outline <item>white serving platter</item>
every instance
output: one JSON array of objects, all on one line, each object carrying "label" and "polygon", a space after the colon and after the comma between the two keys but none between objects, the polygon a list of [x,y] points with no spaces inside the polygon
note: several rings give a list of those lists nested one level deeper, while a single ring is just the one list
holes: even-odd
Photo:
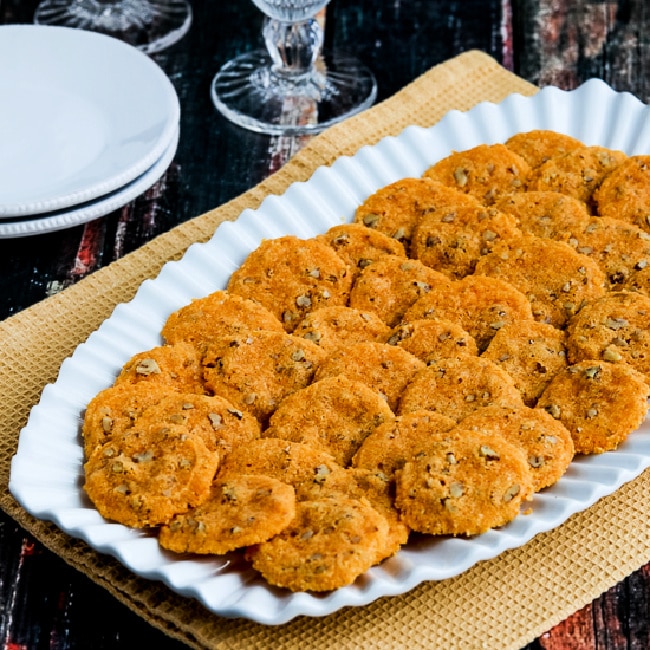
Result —
[{"label": "white serving platter", "polygon": [[307,182],[292,184],[283,196],[269,196],[257,210],[245,210],[237,221],[222,224],[208,243],[192,245],[180,261],[167,263],[157,278],[145,281],[132,301],[122,305],[63,363],[56,383],[47,386],[20,435],[18,450],[11,465],[10,490],[27,511],[39,518],[50,520],[72,536],[84,539],[99,552],[111,554],[137,575],[161,581],[180,594],[195,598],[216,615],[246,618],[265,624],[281,624],[299,615],[324,616],[346,606],[362,606],[377,599],[406,592],[425,580],[440,580],[458,575],[482,560],[494,558],[507,549],[523,545],[539,533],[554,528],[635,477],[650,465],[650,425],[647,421],[616,451],[575,460],[564,477],[551,488],[534,495],[531,514],[521,515],[510,524],[471,539],[421,537],[405,546],[392,558],[364,574],[354,584],[325,594],[294,593],[270,587],[234,555],[205,557],[175,555],[161,550],[154,536],[103,520],[84,495],[80,425],[86,403],[100,390],[110,385],[121,367],[133,354],[161,344],[160,330],[168,315],[192,299],[223,288],[232,272],[263,239],[289,234],[309,238],[351,218],[357,205],[376,189],[402,177],[420,175],[428,166],[453,151],[506,140],[511,134],[536,128],[553,129],[576,137],[588,144],[598,144],[633,154],[650,153],[650,122],[648,108],[630,94],[616,92],[596,79],[568,93],[549,86],[531,98],[513,95],[499,104],[483,103],[467,112],[452,111],[431,128],[409,127],[396,137],[387,137],[375,145],[362,148],[355,156],[339,158],[331,167],[319,168]]},{"label": "white serving platter", "polygon": [[178,128],[181,108],[173,85],[158,65],[143,53],[121,41],[95,32],[69,28],[32,25],[0,25],[0,219],[33,215],[63,209],[107,194],[129,183],[145,172],[163,155]]}]

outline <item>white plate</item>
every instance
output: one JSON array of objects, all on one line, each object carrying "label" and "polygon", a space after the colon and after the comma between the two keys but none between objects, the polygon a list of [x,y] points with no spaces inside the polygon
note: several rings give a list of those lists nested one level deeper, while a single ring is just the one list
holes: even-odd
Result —
[{"label": "white plate", "polygon": [[179,130],[172,134],[171,141],[159,159],[146,171],[126,185],[111,193],[94,200],[77,205],[52,213],[44,213],[35,218],[15,219],[6,219],[0,220],[0,239],[7,239],[47,233],[79,225],[103,216],[121,207],[141,194],[154,184],[164,173],[172,161],[176,151],[179,139]]},{"label": "white plate", "polygon": [[132,181],[155,163],[167,148],[178,125],[180,113],[179,102],[172,84],[157,64],[141,52],[119,40],[85,30],[31,25],[7,25],[0,28],[0,218],[32,215],[61,209],[102,196]]},{"label": "white plate", "polygon": [[181,594],[196,598],[217,615],[246,617],[267,624],[283,623],[299,615],[322,616],[349,605],[364,605],[380,597],[402,593],[425,581],[453,577],[481,560],[494,557],[506,549],[522,545],[541,532],[553,528],[650,467],[650,423],[644,423],[617,451],[576,460],[558,484],[534,496],[531,515],[522,515],[508,525],[471,539],[423,537],[405,546],[395,557],[368,571],[352,585],[324,594],[294,593],[270,587],[233,556],[178,556],[159,549],[156,539],[143,532],[105,521],[82,494],[82,453],[79,431],[84,406],[99,390],[110,385],[124,362],[137,352],[161,344],[160,329],[169,314],[195,297],[223,288],[232,272],[263,239],[291,233],[307,239],[352,216],[356,206],[374,190],[404,176],[418,176],[432,163],[455,150],[504,140],[515,132],[539,128],[555,129],[578,137],[587,143],[622,149],[630,153],[650,152],[650,121],[647,108],[631,95],[616,93],[600,81],[591,81],[572,93],[547,87],[532,98],[512,95],[499,105],[484,103],[465,113],[452,111],[430,130],[411,126],[401,134],[360,150],[355,156],[339,158],[331,167],[318,169],[309,181],[292,185],[283,196],[269,196],[256,211],[245,210],[237,221],[223,223],[209,242],[192,246],[180,261],[167,263],[156,279],[145,281],[131,302],[118,306],[109,319],[63,363],[56,383],[46,387],[20,436],[18,451],[12,462],[10,489],[21,504],[36,517],[51,520],[72,536],[80,537],[100,552],[112,554],[137,575],[162,581]]}]

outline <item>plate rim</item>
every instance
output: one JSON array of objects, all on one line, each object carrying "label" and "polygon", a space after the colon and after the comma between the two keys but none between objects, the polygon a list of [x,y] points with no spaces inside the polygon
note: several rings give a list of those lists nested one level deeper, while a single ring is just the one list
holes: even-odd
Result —
[{"label": "plate rim", "polygon": [[0,221],[0,240],[24,237],[49,233],[83,224],[106,215],[115,210],[119,209],[154,185],[163,175],[173,161],[179,142],[180,132],[178,128],[172,135],[171,139],[159,158],[146,170],[138,176],[113,192],[90,201],[79,205],[74,205],[56,212],[56,214],[42,213],[32,218],[13,220],[8,218]]}]

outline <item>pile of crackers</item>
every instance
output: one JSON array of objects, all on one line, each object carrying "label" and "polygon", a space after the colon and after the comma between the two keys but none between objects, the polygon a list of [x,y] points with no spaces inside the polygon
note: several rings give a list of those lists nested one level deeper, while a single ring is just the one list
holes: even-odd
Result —
[{"label": "pile of crackers", "polygon": [[353,223],[340,224],[309,240],[288,236],[263,241],[232,275],[226,288],[194,301],[170,315],[162,330],[164,344],[130,358],[113,384],[89,402],[84,416],[85,492],[107,520],[155,531],[162,547],[177,553],[208,554],[241,553],[270,584],[296,591],[329,591],[351,583],[369,568],[394,555],[412,534],[474,536],[523,516],[534,493],[554,485],[577,455],[615,450],[645,419],[650,387],[650,156],[632,156],[546,130],[517,134],[505,142],[452,153],[417,178],[405,178],[380,189],[358,207]]}]

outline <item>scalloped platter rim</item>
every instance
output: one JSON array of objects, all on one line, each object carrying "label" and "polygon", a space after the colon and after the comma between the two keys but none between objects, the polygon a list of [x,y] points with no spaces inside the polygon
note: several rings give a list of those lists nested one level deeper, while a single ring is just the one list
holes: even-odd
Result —
[{"label": "scalloped platter rim", "polygon": [[410,125],[398,136],[391,136],[316,171],[308,181],[292,184],[282,196],[268,196],[257,210],[244,210],[237,221],[223,223],[209,242],[192,245],[180,260],[166,264],[157,278],[144,281],[133,300],[117,306],[112,315],[62,364],[57,380],[45,388],[20,435],[18,450],[12,461],[9,489],[21,505],[33,516],[53,522],[71,536],[83,539],[98,552],[111,554],[138,576],[161,581],[179,594],[198,599],[209,611],[224,617],[243,617],[265,624],[282,624],[300,615],[323,616],[347,606],[362,606],[384,596],[401,594],[428,580],[441,580],[458,575],[483,560],[494,558],[504,551],[525,544],[538,534],[552,529],[650,468],[650,425],[647,420],[614,452],[575,459],[560,482],[533,497],[531,514],[521,515],[508,525],[471,539],[415,537],[392,558],[370,570],[351,585],[326,594],[293,593],[271,587],[235,554],[206,557],[175,555],[161,550],[152,534],[105,521],[83,494],[83,456],[79,433],[85,405],[98,391],[110,385],[123,364],[134,354],[162,343],[159,332],[168,314],[192,300],[224,287],[231,273],[262,240],[291,233],[307,239],[353,217],[355,207],[376,189],[405,176],[419,176],[429,166],[452,151],[502,141],[517,132],[540,128],[554,129],[590,143],[623,150],[630,155],[650,152],[650,121],[647,107],[631,94],[616,92],[600,80],[591,80],[571,92],[548,86],[529,98],[514,93],[498,104],[482,103],[466,112],[452,111],[430,129]]}]

